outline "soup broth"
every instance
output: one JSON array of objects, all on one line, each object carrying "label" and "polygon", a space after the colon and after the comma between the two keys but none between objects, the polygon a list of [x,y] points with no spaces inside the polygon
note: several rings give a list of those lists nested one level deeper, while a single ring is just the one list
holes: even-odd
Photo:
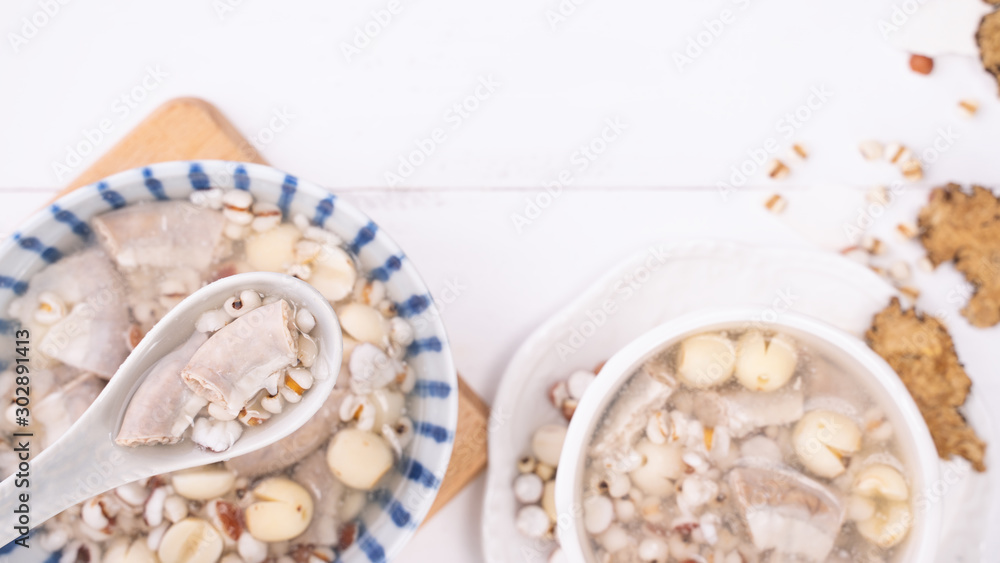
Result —
[{"label": "soup broth", "polygon": [[583,523],[595,562],[653,561],[747,563],[774,561],[898,562],[898,545],[906,539],[914,518],[909,474],[891,422],[855,375],[839,369],[786,334],[753,329],[714,331],[689,337],[648,359],[619,391],[597,425],[585,462]]},{"label": "soup broth", "polygon": [[[366,274],[338,236],[301,216],[285,217],[277,206],[256,201],[248,191],[214,189],[195,191],[190,201],[162,201],[134,204],[96,216],[88,224],[95,235],[89,246],[59,259],[32,277],[26,290],[11,303],[8,313],[32,334],[32,418],[30,428],[18,427],[11,407],[0,418],[0,470],[6,477],[17,467],[10,440],[14,431],[32,431],[44,449],[58,439],[92,402],[134,346],[167,311],[207,282],[240,272],[273,270],[309,281],[335,307],[344,333],[343,365],[329,374],[312,371],[318,348],[309,334],[316,322],[307,310],[295,309],[276,297],[249,291],[234,295],[222,308],[202,316],[183,359],[162,367],[174,383],[184,375],[201,391],[213,391],[213,376],[238,364],[263,378],[259,385],[242,394],[204,393],[197,401],[177,402],[165,417],[145,411],[162,402],[160,390],[152,389],[146,405],[131,403],[132,424],[119,438],[122,445],[171,443],[187,436],[210,450],[229,448],[245,426],[261,424],[283,408],[293,408],[314,379],[339,378],[335,389],[316,415],[297,431],[273,445],[226,462],[131,483],[68,510],[46,523],[33,544],[47,551],[62,551],[62,561],[208,562],[331,561],[354,542],[359,530],[355,520],[408,447],[415,430],[404,405],[416,378],[405,358],[414,335],[411,325],[397,313],[383,283]],[[254,315],[277,319],[273,328],[291,343],[263,334],[269,323],[254,324],[255,335],[264,337],[250,350],[237,348],[248,340],[220,338],[227,328]],[[0,391],[12,406],[14,372],[0,373]],[[223,347],[205,352],[201,367],[194,365],[206,339]]]}]

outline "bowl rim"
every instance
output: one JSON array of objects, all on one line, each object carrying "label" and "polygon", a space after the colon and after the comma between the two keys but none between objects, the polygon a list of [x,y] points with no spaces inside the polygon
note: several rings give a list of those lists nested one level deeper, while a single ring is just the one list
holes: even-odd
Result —
[{"label": "bowl rim", "polygon": [[[336,211],[359,223],[377,224],[357,207],[321,185],[265,164],[219,159],[192,159],[156,162],[123,170],[67,192],[48,202],[22,220],[0,243],[0,261],[18,251],[17,235],[44,232],[45,228],[56,222],[53,213],[56,208],[72,212],[87,202],[101,199],[101,186],[114,190],[125,186],[142,185],[149,175],[158,180],[172,179],[190,180],[195,168],[206,175],[212,187],[229,186],[232,190],[238,170],[249,179],[275,184],[279,187],[290,178],[294,180],[295,191],[307,193],[319,200],[329,197],[336,197]],[[440,341],[440,359],[443,368],[435,375],[450,385],[451,390],[444,406],[452,439],[436,446],[439,453],[435,457],[443,461],[443,466],[421,468],[431,471],[438,480],[430,495],[409,495],[423,498],[419,508],[410,512],[412,519],[407,526],[393,526],[389,542],[377,537],[387,561],[395,557],[412,538],[421,523],[425,520],[442,488],[444,477],[453,455],[458,424],[458,376],[447,331],[436,303],[430,299],[428,317],[434,333]],[[379,236],[373,239],[372,243],[384,245],[394,254],[403,251],[395,239],[379,226]],[[405,275],[426,294],[430,295],[430,288],[410,260]],[[409,478],[404,474],[405,490],[417,487],[430,490],[425,484]],[[374,530],[365,527],[366,532],[374,538]],[[330,216],[327,225],[337,220],[334,216]],[[357,549],[359,541],[355,541],[350,550]],[[248,190],[262,189],[251,184]],[[138,200],[131,200],[125,205],[134,205]],[[143,201],[157,199],[151,195]],[[413,440],[422,439],[417,434]],[[183,198],[168,198],[176,201]],[[339,557],[346,555],[347,549]]]},{"label": "bowl rim", "polygon": [[[916,447],[916,468],[926,489],[940,480],[940,461],[928,428],[913,398],[889,364],[855,336],[826,322],[801,313],[783,312],[774,319],[762,321],[760,309],[751,307],[720,307],[703,309],[684,314],[659,325],[639,336],[614,354],[604,365],[580,401],[569,425],[559,461],[559,467],[572,468],[568,471],[557,471],[555,493],[557,535],[564,554],[572,561],[588,561],[579,530],[583,504],[578,502],[583,476],[581,469],[586,444],[591,436],[598,419],[610,403],[612,394],[628,381],[640,363],[683,337],[724,325],[755,325],[777,330],[787,328],[809,334],[827,343],[860,363],[870,378],[893,398],[893,404],[905,421]],[[932,563],[937,552],[943,511],[940,502],[923,503],[921,515],[925,532],[908,550],[918,556],[916,563]],[[916,494],[910,494],[915,505],[920,501]]]}]

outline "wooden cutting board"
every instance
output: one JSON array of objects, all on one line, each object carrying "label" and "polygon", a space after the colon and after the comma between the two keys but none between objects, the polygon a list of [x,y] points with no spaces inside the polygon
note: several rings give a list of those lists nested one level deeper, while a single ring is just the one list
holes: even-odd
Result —
[{"label": "wooden cutting board", "polygon": [[[257,151],[214,106],[202,100],[191,98],[180,98],[168,102],[153,112],[121,141],[70,184],[60,195],[81,186],[88,185],[114,173],[153,163],[178,160],[219,159],[267,164]],[[487,422],[489,418],[489,408],[459,376],[459,409],[458,426],[452,459],[428,518],[440,509],[487,466]]]}]

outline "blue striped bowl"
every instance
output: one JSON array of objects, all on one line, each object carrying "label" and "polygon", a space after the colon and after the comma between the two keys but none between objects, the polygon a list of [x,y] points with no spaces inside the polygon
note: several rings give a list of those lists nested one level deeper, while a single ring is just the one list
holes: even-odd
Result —
[{"label": "blue striped bowl", "polygon": [[[414,440],[393,473],[386,477],[359,519],[359,533],[353,545],[340,555],[340,562],[379,562],[391,559],[413,534],[433,503],[449,462],[457,424],[457,377],[444,328],[430,293],[415,268],[392,239],[362,213],[323,188],[267,166],[221,161],[167,162],[119,173],[95,184],[75,190],[25,221],[16,233],[0,244],[0,334],[11,339],[17,323],[4,317],[13,296],[25,293],[34,273],[88,243],[93,236],[87,221],[97,214],[141,201],[188,198],[193,191],[216,187],[249,190],[258,200],[277,204],[286,215],[300,213],[342,237],[370,277],[384,281],[389,297],[397,303],[399,314],[410,321],[417,337],[409,349],[408,361],[417,374],[417,384],[407,400],[407,409],[416,429]],[[15,560],[54,559],[33,549],[28,552],[18,547]],[[10,356],[0,358],[0,371],[10,364]],[[0,354],[10,354],[14,345],[4,347]],[[0,549],[0,557],[10,551],[10,545]]]}]

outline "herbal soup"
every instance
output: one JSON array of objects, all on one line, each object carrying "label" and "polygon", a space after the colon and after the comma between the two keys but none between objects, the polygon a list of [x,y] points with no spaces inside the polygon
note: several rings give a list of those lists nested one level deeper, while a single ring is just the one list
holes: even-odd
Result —
[{"label": "herbal soup", "polygon": [[783,561],[897,561],[897,546],[906,538],[912,521],[911,493],[892,425],[853,375],[836,370],[785,334],[747,330],[711,332],[690,337],[646,362],[621,389],[600,421],[587,453],[583,498],[583,522],[597,562],[655,561],[743,563]]},{"label": "herbal soup", "polygon": [[[66,511],[46,523],[32,544],[49,551],[62,551],[61,562],[125,561],[171,563],[260,563],[264,561],[329,562],[356,540],[356,517],[413,437],[413,425],[404,408],[405,397],[414,387],[415,375],[404,359],[414,331],[396,312],[382,282],[367,277],[337,235],[297,215],[286,222],[277,206],[256,201],[248,191],[212,189],[195,192],[191,201],[161,201],[130,205],[95,217],[89,222],[96,242],[53,263],[32,277],[27,290],[10,304],[9,312],[32,336],[32,415],[30,428],[16,426],[15,373],[0,373],[0,392],[10,404],[0,417],[0,469],[5,477],[15,471],[17,459],[11,445],[12,432],[32,431],[44,449],[58,439],[94,400],[128,354],[158,320],[185,297],[215,279],[247,271],[280,271],[306,280],[334,305],[344,333],[344,356],[338,374],[313,371],[319,344],[310,335],[316,323],[310,312],[280,298],[247,288],[198,320],[190,339],[151,371],[129,403],[117,440],[121,445],[142,446],[190,439],[209,450],[227,450],[247,426],[263,424],[275,413],[294,406],[317,378],[338,377],[338,384],[318,413],[297,431],[273,445],[226,462],[152,478],[122,486]],[[251,339],[229,337],[248,321],[255,327]]]}]

